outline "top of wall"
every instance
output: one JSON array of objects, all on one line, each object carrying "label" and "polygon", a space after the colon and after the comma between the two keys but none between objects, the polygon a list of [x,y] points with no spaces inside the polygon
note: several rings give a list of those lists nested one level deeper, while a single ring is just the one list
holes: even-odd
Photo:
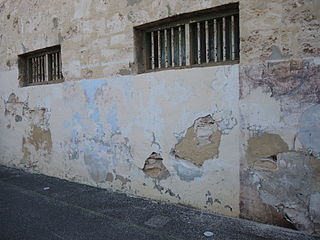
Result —
[{"label": "top of wall", "polygon": [[[84,0],[70,1],[56,0],[54,4],[50,1],[39,1],[35,0],[21,1],[0,1],[0,57],[0,71],[7,71],[17,69],[17,55],[45,47],[61,44],[62,50],[63,71],[66,80],[109,77],[132,74],[134,65],[133,27],[142,24],[179,14],[217,6],[238,1],[228,0],[130,0],[119,1],[113,0]],[[259,63],[268,60],[294,59],[308,57],[320,56],[319,25],[319,15],[320,2],[316,0],[274,0],[270,1],[240,0],[240,10],[241,64]]]}]

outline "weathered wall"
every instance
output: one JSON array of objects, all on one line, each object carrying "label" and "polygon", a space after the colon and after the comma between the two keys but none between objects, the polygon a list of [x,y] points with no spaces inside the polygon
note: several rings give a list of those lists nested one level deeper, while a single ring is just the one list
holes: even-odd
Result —
[{"label": "weathered wall", "polygon": [[[1,124],[0,141],[1,163],[97,186],[122,190],[132,194],[180,203],[210,210],[233,216],[239,216],[239,151],[234,151],[234,146],[239,146],[238,109],[237,105],[238,95],[238,65],[195,69],[101,79],[74,81],[42,87],[30,87],[1,91]],[[197,129],[202,132],[196,139],[213,151],[220,150],[214,155],[207,155],[206,151],[197,153],[201,164],[193,159],[185,160],[175,156],[175,146],[187,138],[187,129],[202,117],[206,117]],[[17,72],[13,71],[1,76],[3,84],[17,77]],[[157,171],[166,168],[166,174],[150,174],[150,170]],[[216,133],[219,133],[219,141],[212,145],[215,139],[210,137]],[[154,152],[159,153],[163,160],[159,157],[148,157]],[[197,149],[197,142],[188,145]],[[151,166],[157,160],[163,163]],[[187,148],[181,147],[182,151]]]},{"label": "weathered wall", "polygon": [[[0,4],[0,154],[0,164],[26,169],[101,187],[119,190],[132,194],[179,203],[232,216],[239,216],[262,222],[288,226],[288,219],[296,228],[312,232],[319,232],[319,212],[320,192],[319,180],[320,126],[320,81],[319,0],[286,0],[280,1],[240,0],[240,65],[174,70],[138,75],[134,75],[135,70],[133,38],[133,26],[174,15],[237,1],[225,0],[158,0],[129,0],[125,1],[101,0],[53,1],[0,1]],[[64,83],[52,85],[18,88],[17,55],[61,43]]]},{"label": "weathered wall", "polygon": [[242,1],[241,28],[240,101],[240,125],[242,137],[241,183],[240,200],[241,216],[247,218],[258,221],[286,226],[293,224],[296,229],[312,232],[319,232],[319,206],[320,128],[319,124],[320,114],[320,66],[319,15],[320,1],[304,0],[290,0],[286,1]]}]

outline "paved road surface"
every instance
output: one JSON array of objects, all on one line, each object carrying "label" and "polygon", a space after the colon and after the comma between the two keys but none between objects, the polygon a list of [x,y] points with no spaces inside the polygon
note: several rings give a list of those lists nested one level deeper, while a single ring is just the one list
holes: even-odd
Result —
[{"label": "paved road surface", "polygon": [[[49,177],[42,175],[27,173],[17,170],[0,166],[0,239],[7,240],[19,239],[36,240],[66,239],[89,240],[101,239],[106,240],[129,240],[160,239],[185,240],[192,239],[225,240],[234,239],[255,240],[262,239],[291,240],[295,239],[302,240],[320,240],[320,237],[308,235],[292,230],[226,217],[205,213],[199,211],[178,206],[160,203],[148,200],[130,197],[125,195]],[[202,234],[206,231],[213,231],[214,237],[206,237]],[[45,186],[50,188],[45,190]]]}]

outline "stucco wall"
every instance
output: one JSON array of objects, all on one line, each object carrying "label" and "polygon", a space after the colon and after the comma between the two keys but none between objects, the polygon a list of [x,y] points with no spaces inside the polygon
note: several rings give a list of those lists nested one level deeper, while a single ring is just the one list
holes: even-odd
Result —
[{"label": "stucco wall", "polygon": [[[4,111],[1,117],[1,163],[97,186],[122,190],[132,194],[170,201],[212,210],[228,215],[239,216],[239,162],[240,158],[238,148],[239,144],[238,111],[238,65],[194,69],[101,79],[74,81],[42,87],[28,87],[1,91],[1,107]],[[173,152],[174,147],[184,138],[187,129],[193,125],[195,120],[210,114],[219,128],[212,131],[221,131],[220,140],[217,144],[218,154],[213,157],[198,155],[204,162],[199,166],[190,161],[177,158]],[[151,177],[143,171],[146,160],[152,152],[160,153],[169,176]],[[8,83],[17,76],[17,71],[12,71],[5,77],[1,75],[3,83]],[[202,138],[207,132],[202,131]],[[209,149],[214,151],[214,146]]]},{"label": "stucco wall", "polygon": [[[297,229],[319,233],[319,210],[317,206],[320,201],[319,171],[320,135],[319,117],[320,89],[319,73],[320,55],[318,0],[288,0],[280,1],[240,0],[240,64],[231,66],[216,66],[134,75],[136,66],[134,60],[133,27],[141,24],[182,13],[203,9],[237,1],[217,0],[185,0],[165,1],[133,0],[121,1],[93,0],[71,1],[1,1],[0,6],[0,136],[0,164],[22,168],[92,185],[126,192],[131,194],[183,204],[231,216],[237,216],[288,227],[288,219]],[[61,43],[63,68],[65,82],[60,84],[19,88],[17,55]]]}]

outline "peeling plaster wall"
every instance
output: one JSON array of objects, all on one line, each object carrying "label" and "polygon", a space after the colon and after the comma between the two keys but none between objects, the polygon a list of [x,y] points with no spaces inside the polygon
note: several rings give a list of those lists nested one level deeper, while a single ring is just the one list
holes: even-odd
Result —
[{"label": "peeling plaster wall", "polygon": [[[172,150],[193,122],[201,117],[210,115],[212,119],[222,123],[228,119],[238,119],[238,109],[237,105],[239,65],[169,71],[131,76],[90,80],[70,81],[59,84],[37,87],[13,88],[11,93],[1,90],[1,118],[0,141],[1,163],[7,165],[68,179],[100,187],[124,191],[131,194],[188,205],[232,216],[239,216],[239,165],[240,157],[238,151],[232,151],[233,146],[239,146],[239,129],[237,124],[230,125],[227,131],[220,136],[219,156],[208,157],[200,167],[175,156]],[[146,158],[150,166],[152,152],[160,153],[166,170],[165,177],[154,177],[146,173]],[[13,79],[17,78],[17,72],[13,71],[5,78],[1,78],[2,84],[8,84]],[[228,128],[221,124],[220,133]],[[231,95],[232,99],[224,97]],[[18,114],[22,119],[17,120]]]},{"label": "peeling plaster wall", "polygon": [[240,216],[249,219],[266,223],[289,227],[313,233],[319,233],[320,229],[318,220],[319,212],[314,217],[313,204],[319,200],[319,179],[318,164],[320,163],[319,146],[320,67],[319,62],[320,53],[319,30],[319,1],[305,0],[289,0],[287,1],[240,1],[241,29],[240,91],[240,105],[241,157],[240,179],[241,183],[240,196]]},{"label": "peeling plaster wall", "polygon": [[[231,216],[242,217],[262,222],[295,228],[310,232],[319,232],[319,212],[317,205],[320,201],[319,171],[320,151],[319,139],[320,135],[319,119],[320,113],[320,77],[319,0],[274,0],[268,1],[240,0],[240,65],[174,70],[135,75],[133,27],[138,25],[181,13],[189,12],[238,1],[228,0],[129,0],[125,1],[99,0],[55,1],[54,6],[48,1],[15,1],[0,1],[0,147],[0,164],[25,169],[100,187],[123,191],[132,194],[177,203]],[[64,83],[50,85],[19,88],[17,55],[57,44],[61,44]],[[314,187],[302,189],[301,174],[309,175],[306,183]],[[292,192],[278,193],[288,183]],[[291,195],[302,196],[297,199]],[[289,183],[282,179],[291,179]]]}]

